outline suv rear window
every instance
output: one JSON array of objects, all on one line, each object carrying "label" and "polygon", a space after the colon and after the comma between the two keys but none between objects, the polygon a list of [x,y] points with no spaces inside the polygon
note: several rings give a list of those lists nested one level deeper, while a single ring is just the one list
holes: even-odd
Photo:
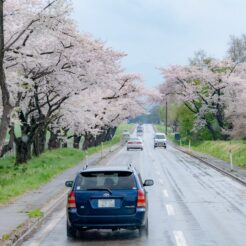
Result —
[{"label": "suv rear window", "polygon": [[165,136],[163,135],[156,135],[155,138],[158,139],[165,139]]},{"label": "suv rear window", "polygon": [[118,172],[120,171],[108,171],[106,172],[85,172],[80,174],[77,179],[75,188],[78,190],[99,189],[130,189],[136,189],[136,184],[134,175],[132,172],[124,171]]}]

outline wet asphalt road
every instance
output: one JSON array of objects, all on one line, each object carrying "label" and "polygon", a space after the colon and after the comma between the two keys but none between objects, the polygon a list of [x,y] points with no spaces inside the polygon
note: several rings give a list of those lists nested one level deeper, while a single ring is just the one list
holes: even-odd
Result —
[{"label": "wet asphalt road", "polygon": [[99,231],[95,230],[81,233],[79,238],[75,240],[67,240],[66,232],[65,201],[30,240],[23,245],[36,246],[40,245],[45,246],[60,245],[58,246],[71,245],[91,245],[95,246],[120,245],[144,245],[159,246],[163,245],[172,246],[246,246],[246,187],[210,168],[196,160],[176,150],[169,145],[166,151],[163,148],[153,149],[153,129],[151,125],[145,125],[144,142],[144,151],[128,151],[124,148],[114,155],[108,160],[104,161],[103,165],[126,165],[131,163],[139,169],[144,179],[150,178],[155,180],[155,185],[147,188],[149,197],[149,234],[148,238],[145,237],[139,238],[137,232],[124,230],[115,232],[107,231]]}]

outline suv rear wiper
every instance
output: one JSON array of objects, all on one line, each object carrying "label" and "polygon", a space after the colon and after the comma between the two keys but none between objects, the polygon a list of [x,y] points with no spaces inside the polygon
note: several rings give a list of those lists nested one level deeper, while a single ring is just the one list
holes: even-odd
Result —
[{"label": "suv rear wiper", "polygon": [[87,189],[87,191],[94,191],[92,190],[98,191],[96,190],[101,191],[108,191],[112,196],[112,191],[108,188],[90,188],[92,189]]}]

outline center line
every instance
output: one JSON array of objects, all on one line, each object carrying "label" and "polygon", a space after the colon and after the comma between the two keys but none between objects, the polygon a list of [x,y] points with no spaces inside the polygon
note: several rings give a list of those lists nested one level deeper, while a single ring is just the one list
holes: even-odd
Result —
[{"label": "center line", "polygon": [[187,246],[186,241],[184,235],[182,231],[173,231],[177,246]]},{"label": "center line", "polygon": [[167,203],[166,208],[167,212],[169,216],[174,216],[175,215],[175,211],[172,205],[168,204]]}]

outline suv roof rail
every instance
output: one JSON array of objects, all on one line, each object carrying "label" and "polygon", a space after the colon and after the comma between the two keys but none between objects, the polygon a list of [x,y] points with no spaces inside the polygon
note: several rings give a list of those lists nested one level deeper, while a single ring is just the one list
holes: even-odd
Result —
[{"label": "suv roof rail", "polygon": [[88,168],[88,164],[87,163],[84,167],[83,165],[83,170],[87,169]]}]

